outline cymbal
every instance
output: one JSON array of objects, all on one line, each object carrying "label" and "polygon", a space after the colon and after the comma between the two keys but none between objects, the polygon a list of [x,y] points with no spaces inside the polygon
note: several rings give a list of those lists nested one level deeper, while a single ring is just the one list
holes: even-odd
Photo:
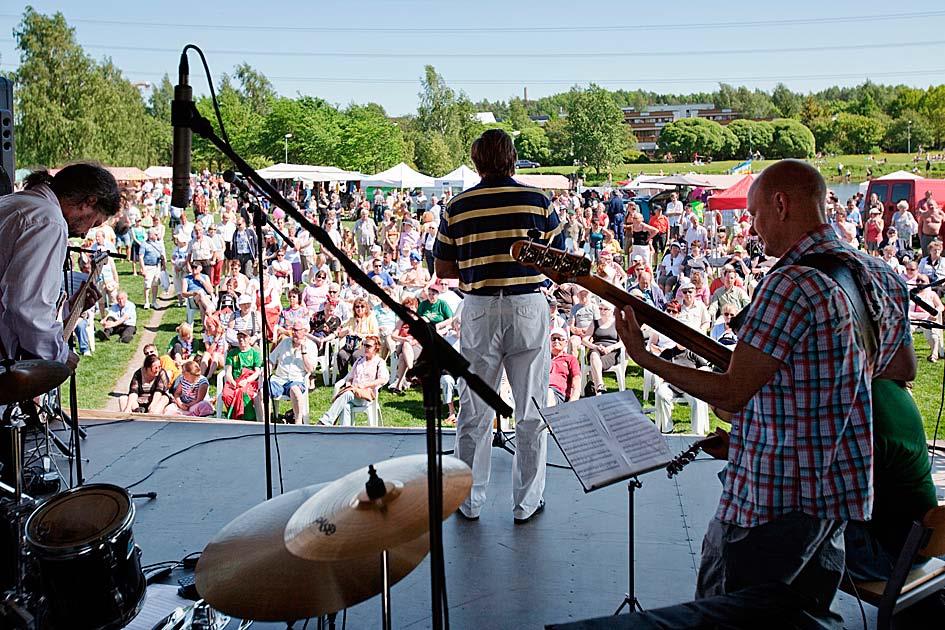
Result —
[{"label": "cymbal", "polygon": [[72,372],[65,364],[56,361],[40,360],[23,360],[15,363],[5,370],[0,369],[0,404],[7,404],[27,400],[56,388],[68,378]]},{"label": "cymbal", "polygon": [[[411,540],[428,531],[427,455],[413,455],[382,461],[375,465],[379,477],[383,479],[388,493],[377,501],[368,500],[364,488],[368,477],[367,468],[359,469],[331,483],[303,504],[289,520],[285,530],[285,543],[288,550],[300,558],[323,561],[331,561],[377,555],[384,549],[391,549],[403,541]],[[469,494],[472,484],[472,470],[458,458],[442,457],[443,519],[452,514]]]},{"label": "cymbal", "polygon": [[[383,589],[380,555],[330,562],[316,562],[296,557],[286,549],[283,539],[285,525],[298,508],[327,484],[318,484],[283,494],[251,508],[224,527],[205,548],[196,567],[196,584],[198,592],[214,608],[233,617],[263,621],[293,621],[338,611],[370,598]],[[422,560],[429,551],[429,537],[425,534],[389,550],[391,584],[408,575]]]}]

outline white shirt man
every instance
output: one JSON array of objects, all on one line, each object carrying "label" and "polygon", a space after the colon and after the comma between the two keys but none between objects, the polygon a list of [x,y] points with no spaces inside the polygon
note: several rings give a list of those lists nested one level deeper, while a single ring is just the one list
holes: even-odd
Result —
[{"label": "white shirt man", "polygon": [[309,327],[307,321],[297,320],[292,324],[291,337],[282,340],[269,356],[272,373],[270,380],[270,392],[273,398],[289,396],[292,403],[295,424],[308,424],[308,409],[302,409],[302,395],[307,391],[308,375],[315,371],[316,364],[317,348],[314,342],[308,339]]}]

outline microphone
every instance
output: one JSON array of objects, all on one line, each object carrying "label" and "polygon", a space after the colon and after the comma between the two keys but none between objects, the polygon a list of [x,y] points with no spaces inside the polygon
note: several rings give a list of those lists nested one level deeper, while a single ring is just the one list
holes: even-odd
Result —
[{"label": "microphone", "polygon": [[227,182],[236,187],[245,194],[251,195],[255,194],[250,188],[245,179],[231,169],[228,169],[223,172],[223,179]]},{"label": "microphone", "polygon": [[910,292],[909,299],[915,304],[934,317],[940,313],[935,308],[917,295]]},{"label": "microphone", "polygon": [[921,284],[917,285],[910,289],[910,295],[914,295],[927,288],[935,288],[945,283],[945,277],[942,278],[928,284]]},{"label": "microphone", "polygon": [[174,126],[173,145],[173,164],[171,205],[184,210],[189,205],[191,198],[190,182],[191,172],[192,131],[189,125],[180,123],[189,121],[191,117],[190,112],[193,107],[193,101],[192,88],[189,84],[189,67],[185,50],[181,56],[179,66],[179,81],[174,90],[174,99],[172,103],[172,122]]}]

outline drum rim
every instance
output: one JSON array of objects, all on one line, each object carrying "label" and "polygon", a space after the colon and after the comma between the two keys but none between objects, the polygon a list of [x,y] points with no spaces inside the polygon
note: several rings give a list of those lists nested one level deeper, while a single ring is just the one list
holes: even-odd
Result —
[{"label": "drum rim", "polygon": [[[100,483],[82,485],[61,492],[54,495],[33,511],[26,520],[23,532],[27,543],[32,547],[50,555],[65,556],[79,555],[88,552],[104,542],[112,542],[120,535],[126,531],[130,531],[135,515],[136,509],[130,493],[124,488],[113,484]],[[82,543],[68,546],[64,545],[50,545],[37,541],[31,533],[35,521],[50,510],[53,505],[66,498],[79,493],[94,491],[107,491],[114,492],[127,499],[128,509],[124,517],[116,522],[109,528],[104,530],[93,539]]]}]

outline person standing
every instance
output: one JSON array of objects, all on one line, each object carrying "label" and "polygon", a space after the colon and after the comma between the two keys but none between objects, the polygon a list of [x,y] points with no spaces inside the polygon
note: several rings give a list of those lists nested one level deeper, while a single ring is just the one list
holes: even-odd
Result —
[{"label": "person standing", "polygon": [[[543,423],[533,400],[545,401],[550,375],[549,323],[547,303],[540,289],[546,279],[536,271],[517,263],[510,255],[511,244],[537,231],[540,241],[559,247],[563,244],[558,215],[551,209],[549,198],[540,190],[522,185],[513,179],[516,153],[511,137],[500,129],[490,129],[472,143],[471,156],[483,181],[453,198],[442,214],[434,252],[436,277],[459,279],[459,287],[465,294],[461,326],[461,346],[473,369],[489,386],[498,387],[504,369],[515,399],[516,453],[513,459],[513,518],[516,523],[525,523],[543,510],[546,466],[547,434],[541,430]],[[486,498],[491,466],[491,427],[495,412],[467,388],[457,421],[455,454],[473,469],[472,492],[458,510],[465,519],[478,519]]]},{"label": "person standing", "polygon": [[[784,583],[802,598],[804,613],[824,627],[839,627],[842,621],[830,610],[844,567],[843,531],[848,520],[868,521],[873,507],[872,379],[914,380],[917,362],[909,337],[907,288],[886,263],[845,246],[825,221],[825,181],[812,165],[796,160],[784,160],[767,167],[748,190],[748,209],[754,220],[752,231],[762,239],[766,254],[780,258],[779,264],[761,280],[739,326],[730,366],[723,374],[678,366],[648,353],[633,311],[626,308],[618,317],[618,329],[630,355],[640,366],[713,407],[731,424],[731,433],[721,433],[718,446],[704,449],[711,455],[727,461],[719,507],[704,537],[696,599],[738,591],[749,585]],[[876,351],[870,357],[857,328],[855,314],[842,288],[829,276],[805,265],[801,257],[817,253],[835,256],[854,276],[877,331]]]},{"label": "person standing", "polygon": [[115,178],[105,169],[94,164],[80,163],[64,167],[53,178],[47,171],[37,171],[26,179],[25,190],[0,198],[0,335],[0,352],[8,358],[36,358],[63,362],[73,369],[78,365],[78,356],[70,351],[63,337],[62,323],[57,320],[57,305],[61,292],[68,236],[82,237],[117,213],[120,207],[120,195]]},{"label": "person standing", "polygon": [[680,238],[682,226],[681,223],[684,207],[683,202],[679,200],[679,196],[677,192],[673,192],[670,196],[670,200],[666,203],[665,215],[667,219],[670,233],[670,238],[676,239]]}]

